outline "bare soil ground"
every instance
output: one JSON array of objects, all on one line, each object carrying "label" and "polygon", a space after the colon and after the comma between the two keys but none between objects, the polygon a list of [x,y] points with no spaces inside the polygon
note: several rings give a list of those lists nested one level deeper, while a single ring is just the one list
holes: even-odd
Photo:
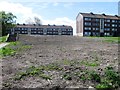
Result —
[{"label": "bare soil ground", "polygon": [[[21,35],[19,39],[20,42],[24,45],[29,45],[32,47],[17,53],[13,56],[9,56],[2,59],[2,76],[3,82],[2,80],[3,87],[8,87],[27,88],[32,88],[43,87],[45,88],[57,86],[63,88],[88,88],[89,86],[93,86],[96,84],[92,82],[80,80],[79,78],[73,76],[70,81],[63,78],[62,77],[65,73],[70,72],[74,74],[83,68],[83,70],[94,70],[98,71],[99,69],[103,69],[107,66],[112,65],[117,71],[118,67],[118,45],[117,43],[113,43],[103,42],[101,39],[84,37],[68,36],[27,36]],[[64,68],[62,70],[58,70],[44,71],[45,75],[50,75],[51,79],[44,79],[37,76],[27,76],[20,80],[15,80],[13,79],[17,73],[24,71],[29,67],[32,66],[36,66],[47,65],[51,63],[55,63],[59,64],[61,68]],[[99,64],[95,66],[89,65],[83,65],[86,63],[80,64],[77,63],[82,61],[85,62],[89,63],[89,62],[93,63],[97,62]],[[74,62],[74,64],[70,66],[70,62]]]}]

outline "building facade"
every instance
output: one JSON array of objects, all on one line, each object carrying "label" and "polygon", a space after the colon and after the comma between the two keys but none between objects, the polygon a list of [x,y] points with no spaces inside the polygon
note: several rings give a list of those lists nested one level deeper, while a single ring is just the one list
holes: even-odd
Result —
[{"label": "building facade", "polygon": [[11,29],[9,33],[14,34],[15,33],[22,34],[37,35],[73,35],[73,28],[71,26],[61,25],[48,25],[50,24],[46,25],[40,25],[32,24],[34,25],[22,24],[17,24],[15,28]]},{"label": "building facade", "polygon": [[76,18],[76,32],[78,36],[120,36],[120,17],[117,15],[114,16],[102,14],[93,14],[92,12],[90,13],[79,13],[77,17]]}]

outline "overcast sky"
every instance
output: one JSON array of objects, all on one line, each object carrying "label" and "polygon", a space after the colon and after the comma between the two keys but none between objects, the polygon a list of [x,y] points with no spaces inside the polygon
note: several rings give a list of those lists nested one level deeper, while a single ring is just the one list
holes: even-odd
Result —
[{"label": "overcast sky", "polygon": [[106,13],[104,14],[117,15],[118,13],[118,1],[120,0],[72,0],[74,1],[70,0],[37,0],[38,1],[34,0],[1,0],[0,3],[0,11],[4,11],[11,12],[15,15],[17,16],[17,23],[26,23],[26,19],[27,21],[30,17],[32,19],[36,16],[40,18],[43,24],[49,24],[54,25],[52,24],[61,25],[70,25],[72,26],[74,30],[74,34],[75,34],[76,24],[76,16],[77,16],[79,12],[87,13],[91,12],[99,14]]}]

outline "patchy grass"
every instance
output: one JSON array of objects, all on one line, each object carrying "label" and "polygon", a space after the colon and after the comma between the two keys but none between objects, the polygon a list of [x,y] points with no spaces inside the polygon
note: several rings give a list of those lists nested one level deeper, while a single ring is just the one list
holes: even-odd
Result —
[{"label": "patchy grass", "polygon": [[29,45],[26,45],[22,46],[18,48],[17,47],[17,51],[22,51],[23,50],[32,48],[33,47]]},{"label": "patchy grass", "polygon": [[103,37],[104,41],[114,43],[120,43],[120,38],[118,37]]},{"label": "patchy grass", "polygon": [[40,74],[39,76],[44,79],[49,80],[47,79],[51,80],[52,79],[51,76],[43,74]]},{"label": "patchy grass", "polygon": [[11,48],[13,46],[15,46],[19,44],[19,42],[10,42],[10,44],[0,49],[0,57],[3,57],[13,55],[16,53],[16,50]]},{"label": "patchy grass", "polygon": [[95,38],[102,39],[102,41],[113,43],[120,43],[120,37],[88,37],[91,38]]},{"label": "patchy grass", "polygon": [[72,80],[72,76],[71,73],[66,73],[62,75],[62,78],[66,80]]},{"label": "patchy grass", "polygon": [[61,65],[64,65],[73,66],[79,63],[79,62],[75,60],[71,60],[65,59],[64,60],[60,60],[57,62],[55,62]]},{"label": "patchy grass", "polygon": [[14,54],[16,51],[8,47],[2,47],[4,48],[0,49],[0,54],[1,56],[5,56],[14,55]]},{"label": "patchy grass", "polygon": [[33,66],[32,66],[28,68],[27,68],[25,72],[21,72],[17,74],[16,73],[15,80],[20,80],[26,76],[40,76],[42,78],[48,80],[46,79],[51,79],[51,76],[44,74],[44,71],[51,71],[58,70],[62,70],[62,68],[61,68],[55,63],[56,64],[52,63],[50,64],[42,66],[44,65],[40,66],[37,67]]},{"label": "patchy grass", "polygon": [[15,79],[16,80],[20,80],[27,76],[33,76],[43,74],[42,68],[38,68],[34,66],[29,67],[25,72],[20,72],[16,74]]},{"label": "patchy grass", "polygon": [[98,89],[110,88],[111,90],[111,88],[115,89],[120,87],[120,73],[115,71],[114,71],[113,67],[107,66],[109,67],[105,67],[107,68],[104,70],[105,73],[103,77],[101,77],[101,81],[97,86],[96,84],[96,89],[97,89],[100,90]]},{"label": "patchy grass", "polygon": [[99,64],[97,61],[92,61],[92,62],[84,60],[79,63],[82,65],[95,67],[100,65]]},{"label": "patchy grass", "polygon": [[5,42],[6,42],[6,40],[7,36],[2,36],[4,37],[0,37],[0,43]]},{"label": "patchy grass", "polygon": [[9,42],[9,45],[6,46],[0,49],[0,58],[7,56],[10,56],[15,54],[15,53],[20,51],[23,50],[30,48],[32,47],[28,45],[23,45],[19,42],[17,41],[15,42]]},{"label": "patchy grass", "polygon": [[[86,71],[86,69],[82,70],[80,69],[76,71],[70,71],[72,70],[66,71],[62,68],[61,67],[63,66],[60,66],[56,63],[52,63],[50,64],[45,65],[34,67],[36,66],[32,66],[28,68],[23,72],[21,72],[17,74],[16,73],[15,80],[19,80],[23,79],[28,76],[38,76],[46,80],[49,80],[47,79],[51,80],[52,78],[52,76],[48,74],[47,75],[43,72],[46,71],[55,71],[57,70],[58,72],[62,70],[63,71],[62,75],[61,73],[62,79],[69,80],[74,80],[75,77],[78,81],[81,80],[85,82],[89,80],[90,81],[94,83],[96,83],[94,87],[98,90],[100,89],[109,88],[115,88],[113,89],[120,87],[120,73],[115,71],[111,66],[107,67],[102,71],[100,72],[104,74],[102,75],[95,70],[91,70],[87,69]],[[93,64],[87,64],[87,66],[96,66],[98,65],[91,63]],[[86,64],[86,62],[85,62],[81,64]],[[76,68],[75,66],[74,64],[74,68]]]},{"label": "patchy grass", "polygon": [[62,68],[60,68],[60,66],[56,63],[52,63],[50,64],[49,64],[45,66],[43,66],[44,68],[43,69],[48,71],[53,70],[62,70]]}]

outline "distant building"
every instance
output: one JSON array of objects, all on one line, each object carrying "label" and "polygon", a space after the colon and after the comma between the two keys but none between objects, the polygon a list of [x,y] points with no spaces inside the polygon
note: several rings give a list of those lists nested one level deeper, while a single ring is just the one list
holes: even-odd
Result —
[{"label": "distant building", "polygon": [[120,0],[118,3],[118,14],[120,17]]},{"label": "distant building", "polygon": [[11,29],[9,33],[12,33],[10,34],[15,33],[22,34],[37,35],[73,35],[73,28],[71,26],[61,25],[48,25],[50,24],[46,25],[40,25],[32,24],[34,25],[24,24],[17,24],[17,26],[15,28]]},{"label": "distant building", "polygon": [[76,18],[76,31],[77,35],[82,36],[120,36],[120,17],[117,15],[114,16],[102,14],[95,14],[91,12],[92,13],[79,13],[77,17]]}]

